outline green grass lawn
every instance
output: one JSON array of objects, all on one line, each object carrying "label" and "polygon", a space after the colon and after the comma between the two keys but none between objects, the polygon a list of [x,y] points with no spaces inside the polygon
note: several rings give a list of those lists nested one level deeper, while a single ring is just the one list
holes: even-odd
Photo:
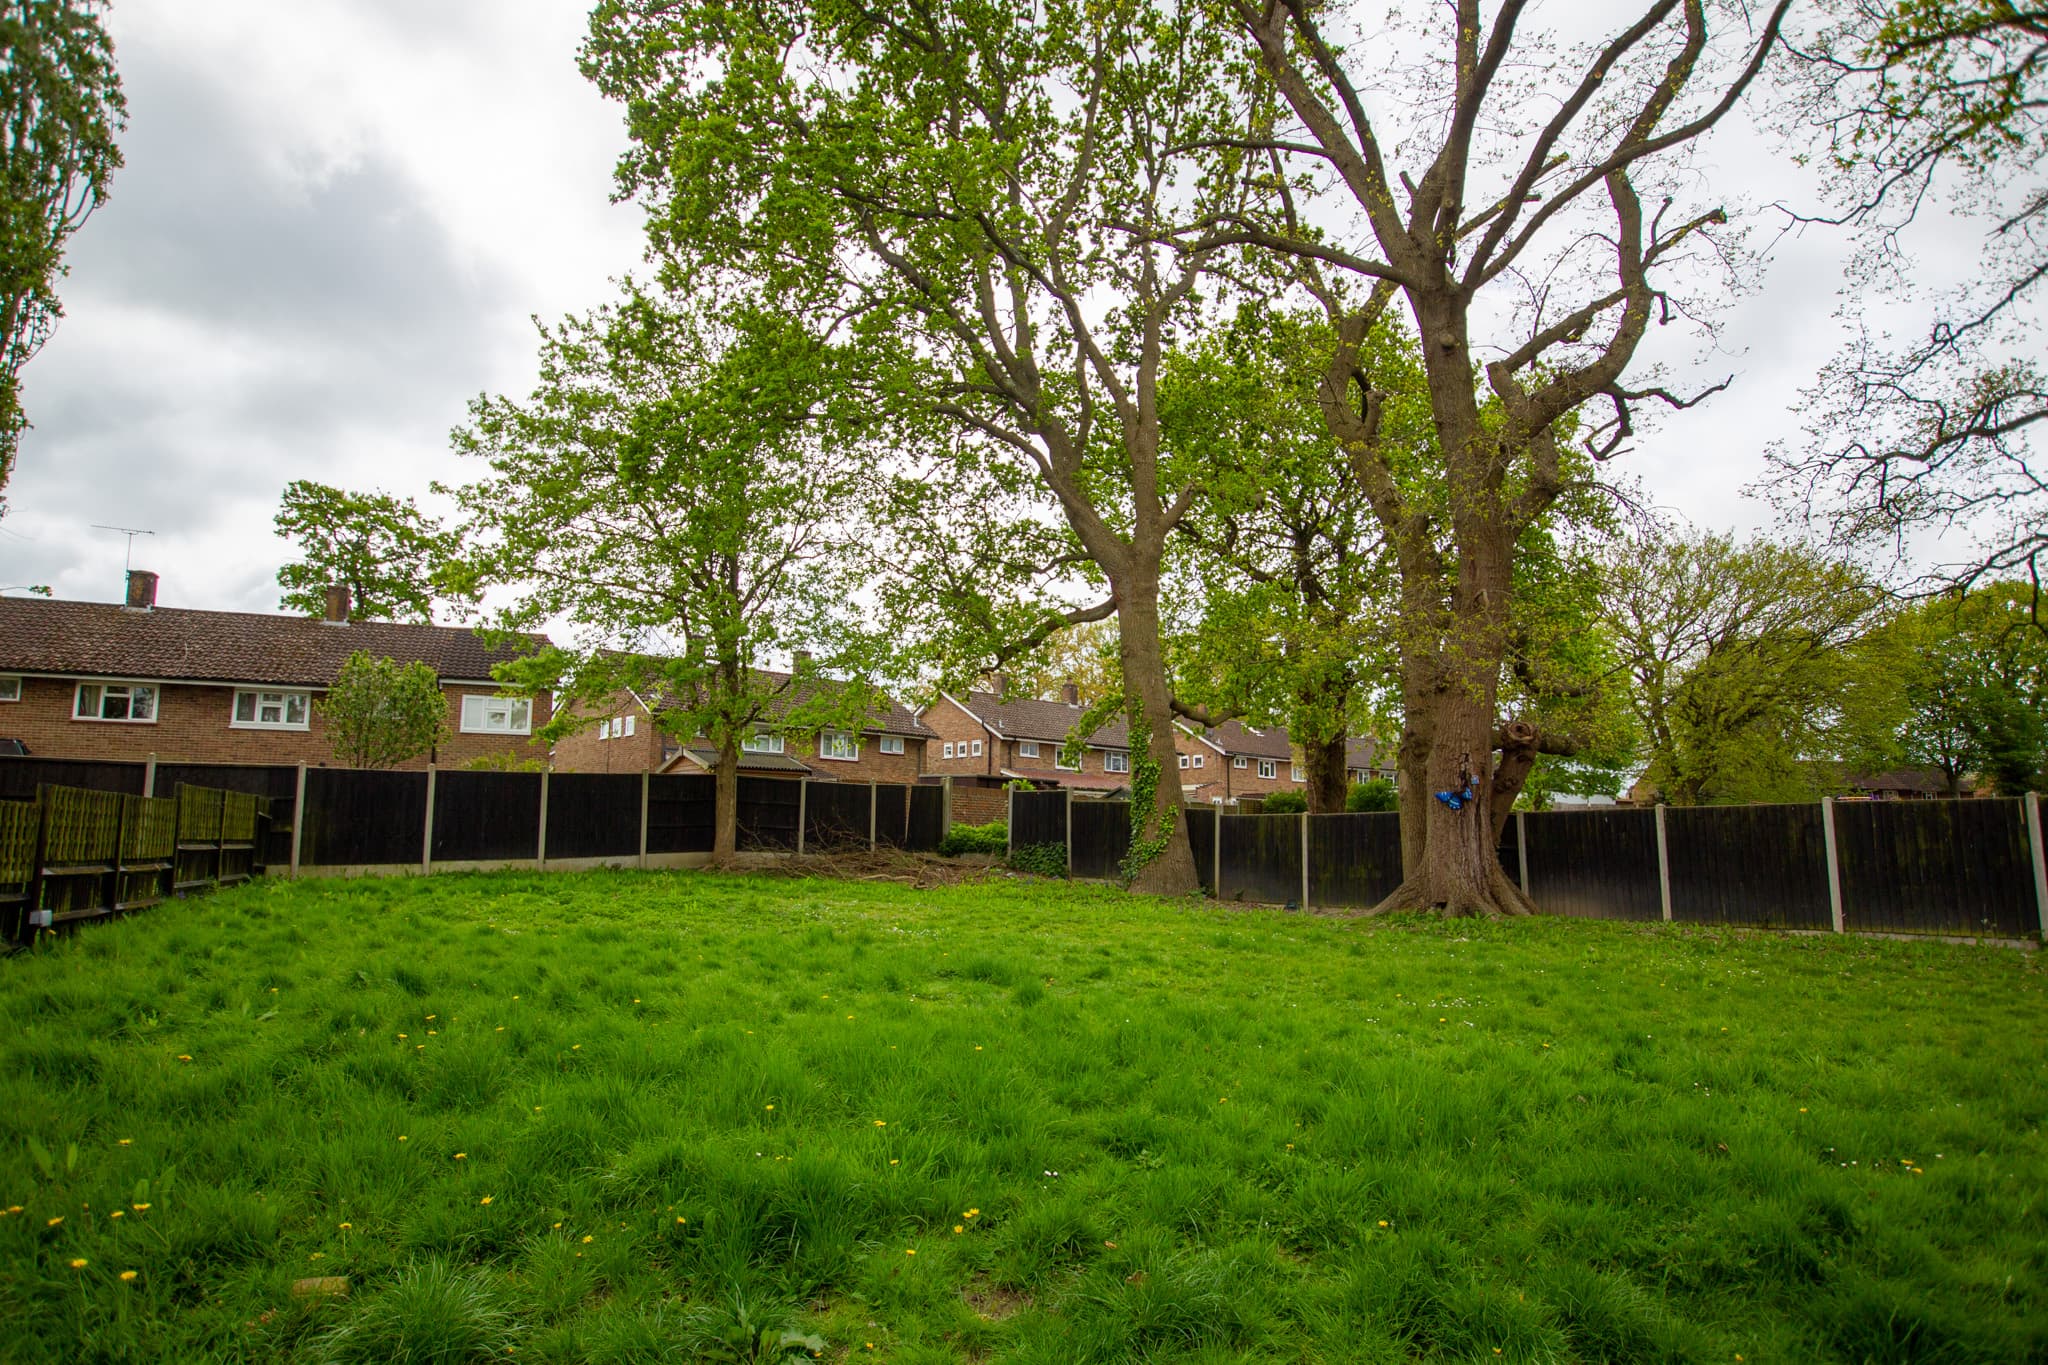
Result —
[{"label": "green grass lawn", "polygon": [[[874,883],[620,872],[254,885],[96,929],[0,967],[0,1356],[25,1360],[783,1360],[782,1332],[819,1338],[829,1359],[898,1361],[2038,1361],[2048,1355],[2047,1015],[2040,958],[2008,950],[1569,922],[1372,923],[1138,900],[1107,889],[1008,881],[924,892]],[[347,1299],[294,1298],[295,1280],[346,1275]]]}]

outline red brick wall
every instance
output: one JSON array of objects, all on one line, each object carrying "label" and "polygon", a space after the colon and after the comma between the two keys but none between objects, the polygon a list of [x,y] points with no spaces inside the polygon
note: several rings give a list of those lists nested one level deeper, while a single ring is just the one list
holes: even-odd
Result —
[{"label": "red brick wall", "polygon": [[[148,724],[72,719],[76,683],[69,679],[23,678],[21,701],[0,703],[0,737],[22,739],[36,757],[143,760],[153,751],[161,761],[338,765],[316,702],[305,731],[241,729],[231,727],[234,688],[169,683],[159,687],[157,720]],[[545,747],[525,736],[463,734],[456,732],[434,757],[442,767],[455,767],[477,757],[511,754],[520,758],[545,758]],[[490,687],[448,685],[450,730],[459,727],[461,696],[494,694]],[[548,717],[545,697],[535,700],[532,724],[537,729]],[[400,766],[424,769],[426,757]]]},{"label": "red brick wall", "polygon": [[[622,691],[608,708],[577,711],[595,719],[555,743],[552,764],[557,771],[602,773],[641,772],[659,768],[662,750],[662,738],[644,707]],[[614,738],[600,738],[598,722],[616,718],[632,718],[635,733]]]},{"label": "red brick wall", "polygon": [[812,767],[816,780],[854,782],[915,783],[923,770],[925,741],[904,736],[904,753],[899,755],[881,753],[878,735],[863,734],[859,736],[858,757],[852,760],[819,758],[815,741],[792,737],[785,742],[785,754]]},{"label": "red brick wall", "polygon": [[1001,787],[986,787],[955,782],[952,794],[952,822],[956,824],[986,824],[995,820],[1007,819],[1008,791]]},{"label": "red brick wall", "polygon": [[[924,769],[925,773],[958,775],[967,774],[995,775],[1005,758],[996,753],[997,744],[990,732],[949,698],[942,696],[918,718],[937,736],[929,740]],[[982,753],[945,758],[945,741],[969,745],[976,740],[982,741]]]}]

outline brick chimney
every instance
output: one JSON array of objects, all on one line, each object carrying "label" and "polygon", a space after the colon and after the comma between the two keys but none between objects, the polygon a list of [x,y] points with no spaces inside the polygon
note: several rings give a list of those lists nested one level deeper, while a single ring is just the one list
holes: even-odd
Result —
[{"label": "brick chimney", "polygon": [[345,585],[331,584],[325,590],[323,621],[329,624],[345,625],[349,622],[351,606],[351,593]]},{"label": "brick chimney", "polygon": [[1060,695],[1061,700],[1069,706],[1079,706],[1078,687],[1076,683],[1069,681],[1061,684]]},{"label": "brick chimney", "polygon": [[130,569],[127,573],[126,594],[125,604],[128,609],[142,611],[153,610],[156,600],[159,575],[151,571]]},{"label": "brick chimney", "polygon": [[1010,681],[1009,676],[1003,672],[996,672],[991,675],[992,689],[998,701],[1007,700]]},{"label": "brick chimney", "polygon": [[792,671],[800,673],[809,669],[812,663],[812,653],[807,650],[796,650],[792,656]]}]

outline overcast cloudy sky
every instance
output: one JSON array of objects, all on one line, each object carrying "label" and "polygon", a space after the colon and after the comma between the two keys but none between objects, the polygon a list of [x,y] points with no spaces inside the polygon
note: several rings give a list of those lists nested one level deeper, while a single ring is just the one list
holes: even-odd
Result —
[{"label": "overcast cloudy sky", "polygon": [[[161,572],[164,605],[272,611],[286,545],[270,531],[281,488],[294,477],[423,496],[431,479],[462,476],[446,437],[478,390],[527,392],[535,370],[530,315],[549,318],[604,302],[609,279],[638,265],[639,210],[608,202],[612,162],[623,143],[619,113],[578,76],[575,61],[587,10],[576,0],[116,0],[111,21],[131,115],[112,197],[72,244],[62,327],[23,378],[31,421],[0,535],[0,586],[48,582],[64,599],[118,599],[125,540],[92,523],[145,528],[134,562]],[[1742,496],[1772,438],[1797,433],[1796,394],[1841,342],[1834,311],[1844,244],[1828,233],[1780,243],[1763,287],[1733,311],[1719,347],[1694,373],[1737,376],[1732,391],[1662,424],[1626,462],[1660,503],[1714,527],[1768,525],[1771,510]],[[1740,128],[1711,149],[1726,179],[1753,201],[1811,193],[1768,142]],[[1667,357],[1685,367],[1699,359],[1690,342]]]}]

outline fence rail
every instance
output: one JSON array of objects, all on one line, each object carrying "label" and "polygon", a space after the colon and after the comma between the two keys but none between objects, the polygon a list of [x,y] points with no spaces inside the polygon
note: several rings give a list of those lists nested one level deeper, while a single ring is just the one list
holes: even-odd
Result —
[{"label": "fence rail", "polygon": [[[1936,934],[1996,938],[2048,938],[2048,861],[2044,861],[2040,796],[2021,799],[1594,810],[1517,814],[1505,827],[1499,850],[1501,864],[1543,913],[1577,917],[1821,930]],[[1199,806],[1185,812],[1202,887],[1220,899],[1328,909],[1368,909],[1401,883],[1400,817],[1391,813],[1227,815]],[[1064,845],[1070,875],[1084,879],[1116,877],[1129,845],[1129,804],[1050,792],[1014,792],[1011,802],[1011,846]]]}]

